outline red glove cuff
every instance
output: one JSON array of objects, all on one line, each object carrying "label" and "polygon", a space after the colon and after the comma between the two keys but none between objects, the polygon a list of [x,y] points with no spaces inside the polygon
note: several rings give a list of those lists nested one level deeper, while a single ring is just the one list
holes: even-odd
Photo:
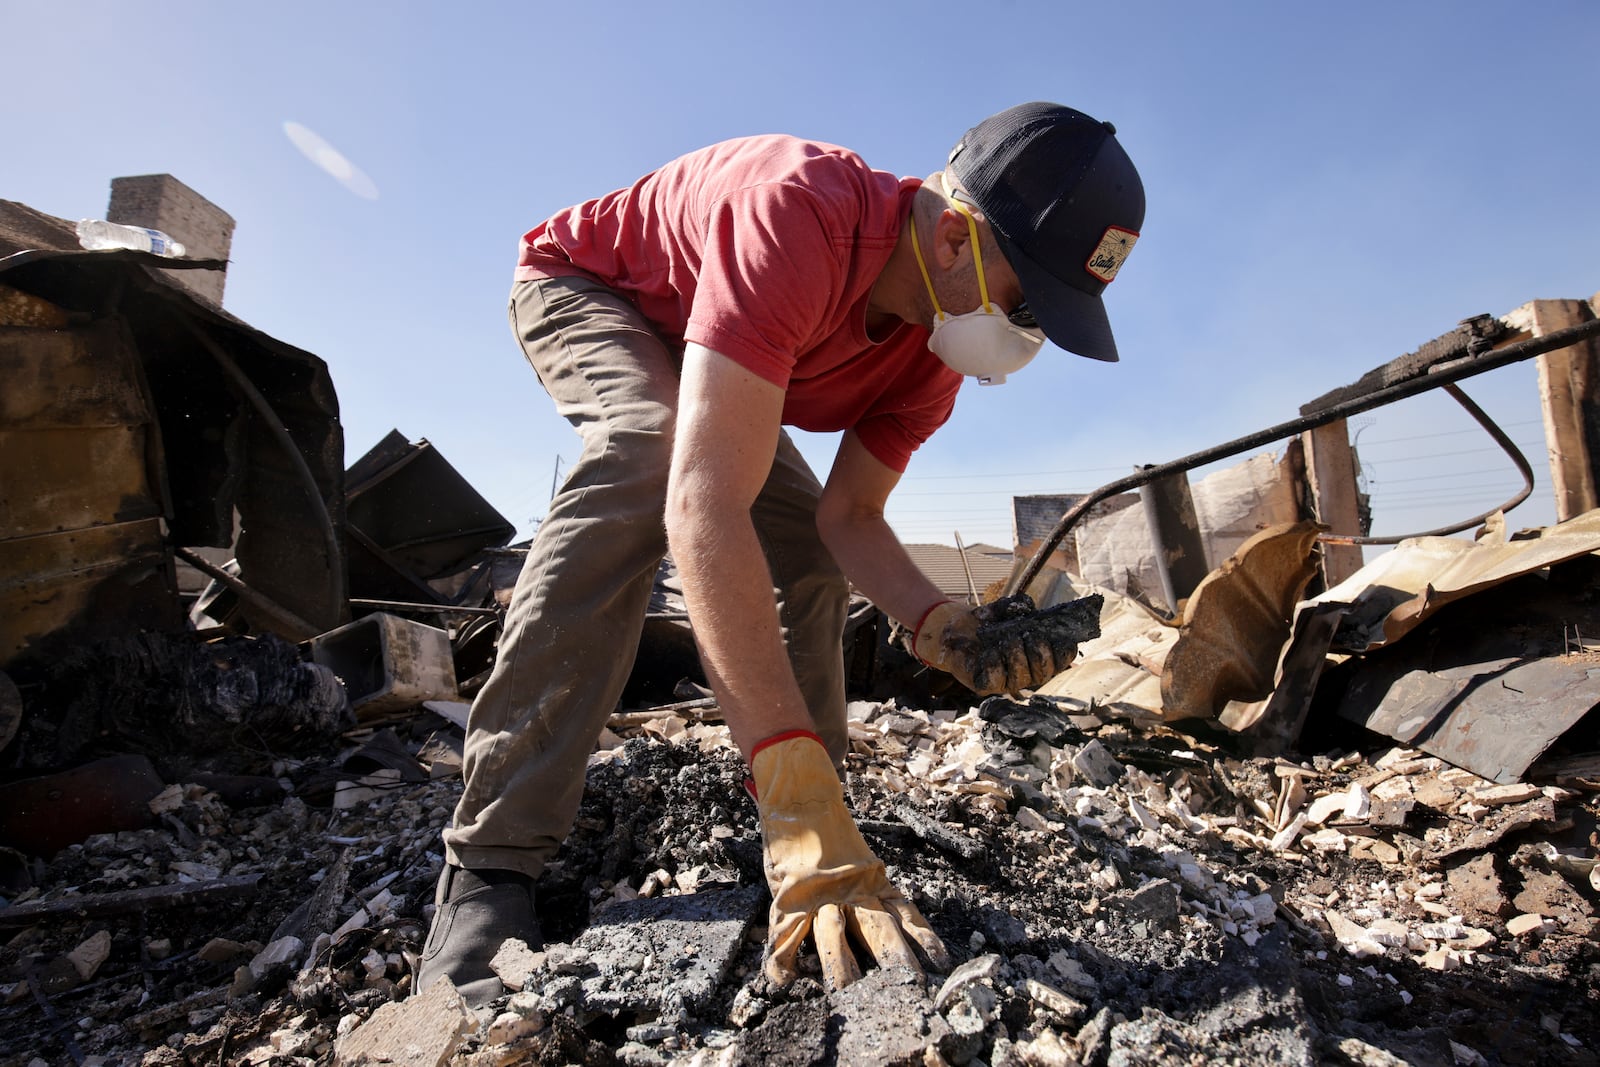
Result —
[{"label": "red glove cuff", "polygon": [[944,605],[954,602],[948,599],[935,602],[923,612],[912,631],[912,653],[924,666],[935,667],[916,652],[916,646],[922,631],[922,626],[933,612]]},{"label": "red glove cuff", "polygon": [[752,766],[756,757],[766,747],[789,740],[802,737],[809,737],[825,748],[825,744],[819,735],[809,730],[797,729],[779,733],[763,740],[755,745],[749,755],[749,761]]},{"label": "red glove cuff", "polygon": [[[825,744],[819,735],[809,730],[797,729],[779,733],[763,740],[754,746],[749,756],[749,765],[753,767],[756,756],[766,747],[789,740],[799,738],[809,738],[826,748]],[[753,777],[746,777],[743,784],[752,799],[759,802],[758,791]]]}]

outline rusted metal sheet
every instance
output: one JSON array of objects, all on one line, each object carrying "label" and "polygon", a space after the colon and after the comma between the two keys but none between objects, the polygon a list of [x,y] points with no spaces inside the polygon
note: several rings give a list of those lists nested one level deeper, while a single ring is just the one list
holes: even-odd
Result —
[{"label": "rusted metal sheet", "polygon": [[1387,679],[1363,675],[1357,684],[1364,691],[1387,680],[1390,686],[1376,708],[1364,718],[1354,717],[1368,728],[1439,757],[1491,780],[1507,783],[1519,780],[1533,762],[1600,700],[1600,663],[1545,659],[1527,662],[1508,658],[1443,669],[1418,668]]},{"label": "rusted metal sheet", "polygon": [[1593,589],[1591,567],[1583,578],[1528,576],[1444,609],[1390,649],[1368,655],[1352,675],[1340,707],[1341,716],[1499,783],[1522,779],[1536,760],[1600,701],[1600,658],[1584,650],[1574,631],[1600,634],[1600,611],[1588,598]]},{"label": "rusted metal sheet", "polygon": [[0,541],[0,663],[10,664],[24,657],[32,663],[69,643],[96,640],[119,633],[145,630],[180,631],[185,626],[182,610],[172,591],[170,564],[159,517]]},{"label": "rusted metal sheet", "polygon": [[405,599],[441,599],[426,582],[455,572],[486,548],[506,546],[515,532],[514,526],[487,502],[426,439],[412,443],[396,429],[346,470],[351,595]]},{"label": "rusted metal sheet", "polygon": [[1139,488],[1139,494],[1153,543],[1155,567],[1165,602],[1171,612],[1176,613],[1181,603],[1193,593],[1209,573],[1204,542],[1187,474],[1180,473],[1157,479]]},{"label": "rusted metal sheet", "polygon": [[[158,464],[159,439],[137,356],[118,324],[104,320],[57,326],[0,325],[0,501],[0,665],[71,629],[80,640],[115,619],[119,624],[177,630],[184,625],[160,521],[166,510]],[[50,306],[33,297],[31,307]]]}]

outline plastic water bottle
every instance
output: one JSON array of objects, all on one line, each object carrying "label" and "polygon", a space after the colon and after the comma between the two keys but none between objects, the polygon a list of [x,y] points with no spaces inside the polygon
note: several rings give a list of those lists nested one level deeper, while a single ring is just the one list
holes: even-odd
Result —
[{"label": "plastic water bottle", "polygon": [[81,219],[75,227],[81,246],[88,250],[125,249],[146,252],[169,258],[184,257],[186,250],[182,244],[160,230],[127,225],[101,220]]}]

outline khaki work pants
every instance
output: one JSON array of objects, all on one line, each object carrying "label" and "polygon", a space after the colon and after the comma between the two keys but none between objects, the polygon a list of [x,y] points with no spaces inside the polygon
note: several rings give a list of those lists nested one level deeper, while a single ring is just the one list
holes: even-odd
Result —
[{"label": "khaki work pants", "polygon": [[[512,327],[556,408],[580,433],[584,448],[541,523],[515,587],[491,676],[471,707],[465,750],[465,788],[444,839],[450,863],[470,868],[502,868],[537,876],[569,831],[581,801],[587,761],[632,669],[658,565],[666,550],[664,507],[679,387],[678,363],[648,323],[626,299],[592,279],[562,278],[517,282],[509,306]],[[821,738],[841,766],[847,749],[842,635],[848,604],[847,584],[816,530],[815,509],[821,486],[786,433],[752,515],[771,570],[790,661]]]}]

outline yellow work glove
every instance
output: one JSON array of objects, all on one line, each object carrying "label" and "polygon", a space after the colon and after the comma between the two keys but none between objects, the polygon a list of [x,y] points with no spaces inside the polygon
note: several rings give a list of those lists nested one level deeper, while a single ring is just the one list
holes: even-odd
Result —
[{"label": "yellow work glove", "polygon": [[1038,687],[1071,665],[1076,654],[1076,644],[1053,642],[1045,632],[1029,633],[1025,628],[996,626],[983,634],[980,641],[980,625],[1005,618],[1030,618],[1031,599],[1023,607],[1020,598],[972,608],[949,600],[937,604],[926,613],[916,629],[913,640],[913,653],[924,663],[950,674],[980,697]]},{"label": "yellow work glove", "polygon": [[772,895],[765,972],[774,983],[787,984],[798,975],[797,956],[808,931],[817,945],[826,984],[837,990],[860,978],[861,971],[848,943],[847,931],[870,952],[880,966],[904,966],[923,972],[906,935],[919,945],[935,969],[948,970],[949,958],[944,944],[915,906],[888,881],[885,866],[869,848],[845,805],[841,783],[821,739],[807,731],[795,731],[771,737],[754,748],[751,766],[763,834],[765,873]]}]

